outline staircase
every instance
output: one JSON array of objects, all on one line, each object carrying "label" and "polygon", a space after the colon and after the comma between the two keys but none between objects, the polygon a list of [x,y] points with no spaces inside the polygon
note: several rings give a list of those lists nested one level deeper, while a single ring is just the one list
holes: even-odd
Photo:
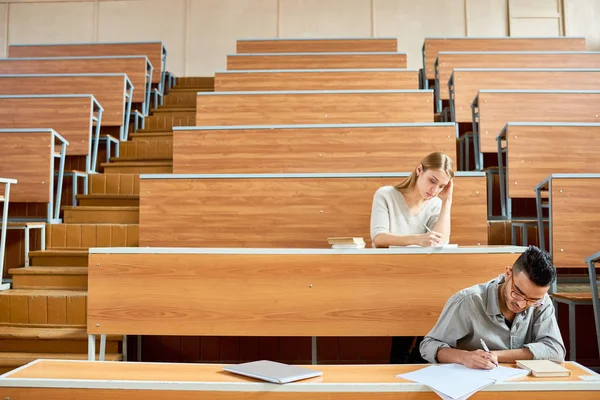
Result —
[{"label": "staircase", "polygon": [[[13,280],[12,289],[0,292],[0,374],[40,358],[63,359],[87,359],[87,291],[88,249],[92,247],[137,247],[139,243],[139,174],[154,173],[171,173],[173,164],[172,131],[173,126],[195,125],[195,92],[213,90],[204,79],[199,87],[193,78],[182,79],[182,87],[175,87],[165,98],[165,105],[146,119],[145,130],[132,134],[132,141],[120,143],[120,156],[111,158],[109,163],[102,164],[102,173],[89,176],[88,195],[77,195],[78,206],[62,206],[64,224],[47,225],[46,236],[46,251],[30,251],[30,267],[13,268],[9,270]],[[121,349],[122,336],[107,336],[106,360],[119,361],[124,359]]]}]

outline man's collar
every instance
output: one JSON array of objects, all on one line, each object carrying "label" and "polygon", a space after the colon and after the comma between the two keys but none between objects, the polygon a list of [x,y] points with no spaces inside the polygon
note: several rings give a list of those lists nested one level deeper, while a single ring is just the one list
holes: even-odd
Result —
[{"label": "man's collar", "polygon": [[501,274],[498,278],[493,280],[488,283],[487,291],[486,308],[486,313],[491,316],[503,315],[500,308],[498,295],[499,287],[505,280],[505,275]]}]

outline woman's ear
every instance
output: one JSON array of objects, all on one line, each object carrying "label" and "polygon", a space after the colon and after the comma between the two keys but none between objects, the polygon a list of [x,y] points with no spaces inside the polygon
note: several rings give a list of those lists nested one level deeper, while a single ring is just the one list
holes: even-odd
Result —
[{"label": "woman's ear", "polygon": [[416,169],[417,176],[421,176],[419,175],[421,174],[423,169],[421,164],[419,164]]}]

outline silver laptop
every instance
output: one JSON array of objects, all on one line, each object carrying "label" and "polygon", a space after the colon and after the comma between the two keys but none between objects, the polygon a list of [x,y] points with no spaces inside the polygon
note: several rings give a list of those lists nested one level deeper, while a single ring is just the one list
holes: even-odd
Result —
[{"label": "silver laptop", "polygon": [[322,376],[322,372],[296,366],[265,360],[257,361],[234,365],[223,366],[223,370],[233,373],[258,379],[274,383],[281,384],[315,377]]}]

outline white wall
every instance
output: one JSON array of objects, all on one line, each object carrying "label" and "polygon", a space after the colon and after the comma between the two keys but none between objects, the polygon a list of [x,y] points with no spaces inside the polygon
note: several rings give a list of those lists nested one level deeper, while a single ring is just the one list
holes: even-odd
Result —
[{"label": "white wall", "polygon": [[[562,21],[565,35],[588,36],[588,49],[600,50],[600,0],[535,0],[541,7],[526,7],[527,14],[515,14],[516,5],[523,5],[525,0],[512,0],[513,19],[509,20],[509,0],[91,0],[44,0],[0,0],[0,56],[5,56],[7,44],[28,43],[99,42],[145,40],[163,40],[168,50],[168,69],[179,76],[210,76],[217,70],[225,69],[226,54],[235,52],[236,38],[349,37],[391,36],[399,38],[399,51],[408,52],[409,68],[421,68],[421,48],[424,36],[505,36],[518,27],[519,35],[536,34],[547,15],[550,2],[564,1]],[[515,20],[514,15],[526,16],[526,20]]]}]

